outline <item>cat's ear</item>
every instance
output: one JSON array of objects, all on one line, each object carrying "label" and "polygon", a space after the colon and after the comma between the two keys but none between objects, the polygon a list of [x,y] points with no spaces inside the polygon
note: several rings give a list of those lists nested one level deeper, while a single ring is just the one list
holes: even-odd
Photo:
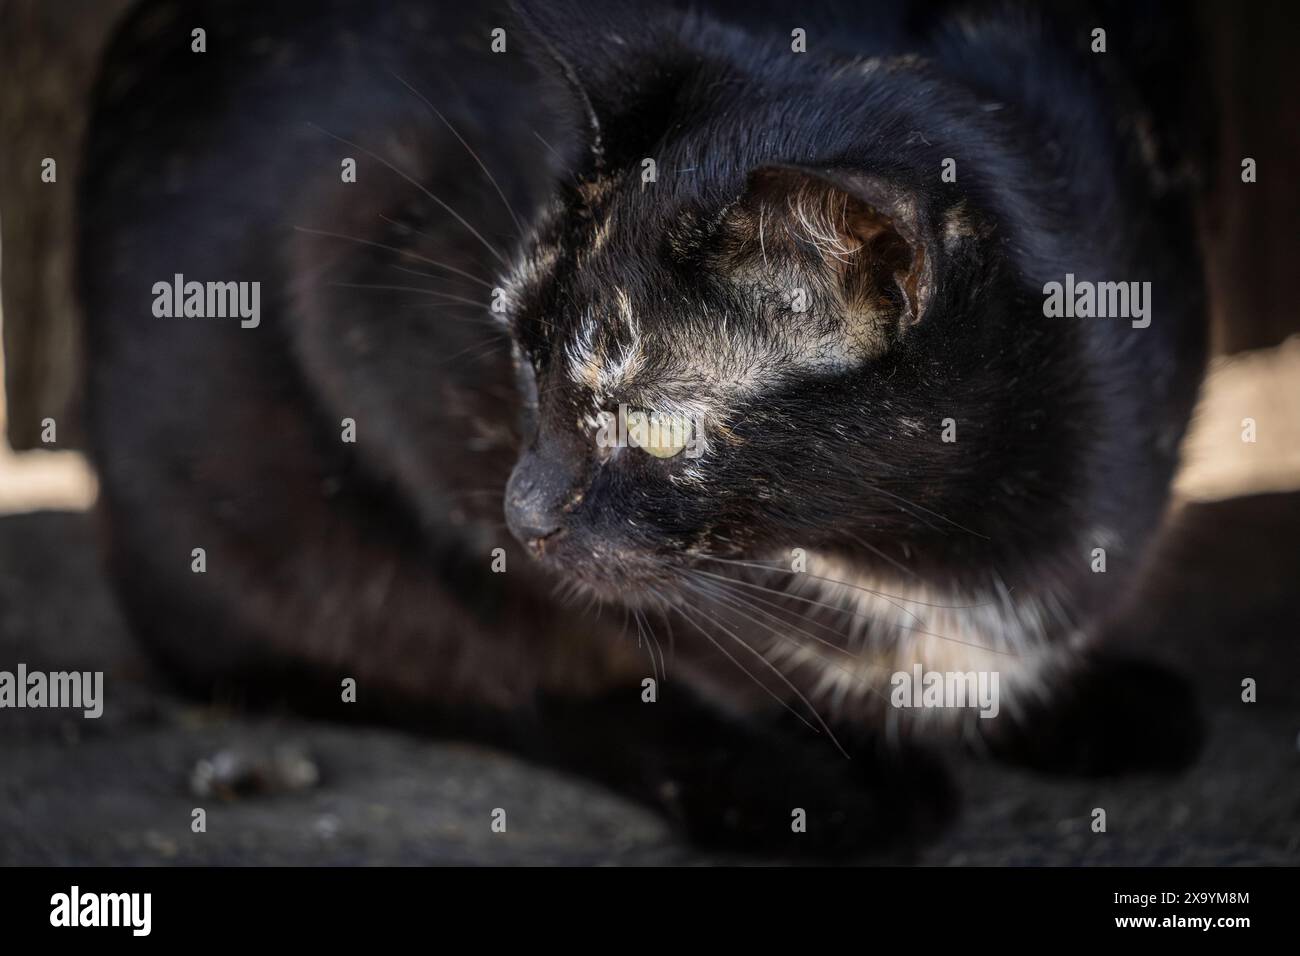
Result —
[{"label": "cat's ear", "polygon": [[692,50],[696,18],[653,7],[639,10],[625,0],[605,0],[597,4],[562,0],[511,0],[521,31],[520,45],[544,74],[564,91],[564,105],[571,110],[580,141],[575,170],[580,176],[595,176],[639,162],[672,125],[682,89],[696,76],[703,57]]},{"label": "cat's ear", "polygon": [[936,256],[940,250],[933,240],[922,199],[915,193],[872,175],[850,170],[770,164],[750,172],[744,196],[727,214],[725,234],[731,257],[748,262],[759,260],[770,270],[774,261],[786,272],[791,266],[808,274],[839,297],[841,306],[875,316],[888,313],[902,330],[925,319],[934,292]]}]

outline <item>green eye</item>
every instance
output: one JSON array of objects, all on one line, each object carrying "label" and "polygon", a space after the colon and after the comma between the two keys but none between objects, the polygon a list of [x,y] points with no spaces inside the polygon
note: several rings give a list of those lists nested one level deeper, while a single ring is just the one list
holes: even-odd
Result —
[{"label": "green eye", "polygon": [[626,420],[629,445],[640,448],[656,458],[664,459],[673,458],[685,449],[692,437],[692,427],[690,422],[678,416],[640,410],[627,412]]}]

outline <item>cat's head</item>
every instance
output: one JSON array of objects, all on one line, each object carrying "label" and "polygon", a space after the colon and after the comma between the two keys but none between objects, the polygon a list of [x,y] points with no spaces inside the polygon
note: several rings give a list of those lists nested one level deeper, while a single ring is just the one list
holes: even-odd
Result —
[{"label": "cat's head", "polygon": [[[943,436],[972,415],[997,418],[1000,384],[978,351],[991,345],[975,314],[1000,275],[978,255],[981,218],[940,180],[941,167],[907,131],[913,117],[891,100],[889,78],[791,53],[787,37],[766,45],[688,17],[643,24],[633,34],[591,24],[580,38],[549,30],[545,45],[577,104],[578,148],[564,157],[555,192],[508,282],[508,314],[526,413],[524,448],[506,491],[506,519],[515,536],[546,564],[602,592],[643,596],[701,555],[767,557],[796,548],[898,555],[944,536],[965,534],[989,481],[994,445],[975,452]],[[978,422],[959,439],[988,443]]]}]

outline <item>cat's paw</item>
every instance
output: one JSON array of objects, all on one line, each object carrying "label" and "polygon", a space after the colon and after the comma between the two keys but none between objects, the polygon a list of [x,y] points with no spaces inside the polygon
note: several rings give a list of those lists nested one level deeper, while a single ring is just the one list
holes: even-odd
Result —
[{"label": "cat's paw", "polygon": [[540,732],[529,749],[542,760],[588,775],[663,812],[693,844],[709,849],[786,859],[851,859],[885,851],[905,852],[937,832],[955,814],[956,790],[942,765],[916,749],[897,750],[873,743],[850,746],[848,758],[827,739],[781,718],[743,721],[728,717],[685,688],[661,697],[653,707],[642,703],[638,689],[623,688],[591,699],[549,698],[540,703]]},{"label": "cat's paw", "polygon": [[1175,773],[1192,764],[1202,749],[1206,729],[1194,691],[1186,679],[1155,663],[1106,654],[1095,656],[1066,679],[1055,693],[1051,703],[1016,721],[995,726],[986,738],[992,754],[999,759],[1042,772],[1084,776],[1106,776],[1144,772]]},{"label": "cat's paw", "polygon": [[740,751],[706,754],[686,773],[662,780],[655,793],[660,805],[693,844],[709,849],[795,860],[846,860],[885,853],[905,853],[935,834],[956,814],[957,798],[953,782],[941,766],[920,754],[901,755],[860,752],[849,760],[820,738],[756,742]]}]

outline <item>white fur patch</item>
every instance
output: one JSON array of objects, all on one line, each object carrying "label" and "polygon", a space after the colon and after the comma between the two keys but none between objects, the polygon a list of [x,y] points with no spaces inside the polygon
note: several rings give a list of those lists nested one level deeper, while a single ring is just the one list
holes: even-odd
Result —
[{"label": "white fur patch", "polygon": [[[1049,645],[1049,633],[1073,632],[1064,608],[1049,599],[1019,599],[996,580],[977,593],[956,592],[926,584],[903,582],[858,571],[845,564],[810,553],[807,576],[797,576],[791,593],[837,607],[854,616],[846,634],[845,653],[798,635],[775,642],[765,651],[769,659],[789,675],[804,671],[811,683],[810,700],[834,713],[864,706],[883,709],[890,723],[904,718],[889,704],[891,675],[920,665],[925,671],[953,673],[997,671],[1006,695],[1003,702],[1011,720],[1022,710],[1027,698],[1046,699],[1048,688],[1043,680],[1044,665],[1054,657],[1059,640]],[[911,713],[911,720],[944,722],[954,716],[951,711],[922,710]]]}]

